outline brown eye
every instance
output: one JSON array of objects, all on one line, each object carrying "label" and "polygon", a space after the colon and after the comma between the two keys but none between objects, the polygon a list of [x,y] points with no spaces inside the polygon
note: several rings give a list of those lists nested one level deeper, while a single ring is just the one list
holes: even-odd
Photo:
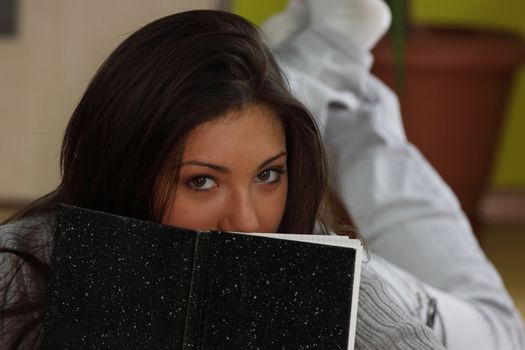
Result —
[{"label": "brown eye", "polygon": [[262,171],[257,175],[257,176],[255,181],[259,183],[266,183],[270,184],[278,182],[280,178],[284,171],[279,169],[267,169]]},{"label": "brown eye", "polygon": [[217,186],[216,182],[211,178],[210,177],[202,176],[198,176],[191,179],[187,182],[187,185],[191,188],[198,191],[205,191]]},{"label": "brown eye", "polygon": [[269,170],[265,170],[258,174],[258,179],[263,182],[268,181],[271,175],[271,172]]}]

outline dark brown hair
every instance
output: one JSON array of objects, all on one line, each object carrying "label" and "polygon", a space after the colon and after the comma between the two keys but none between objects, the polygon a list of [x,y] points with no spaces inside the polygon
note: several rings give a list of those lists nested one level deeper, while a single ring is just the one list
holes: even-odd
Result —
[{"label": "dark brown hair", "polygon": [[[244,18],[225,12],[200,10],[175,14],[150,23],[130,36],[110,55],[94,77],[74,112],[66,129],[61,155],[62,181],[58,188],[21,214],[27,216],[60,202],[121,215],[159,222],[173,197],[182,152],[187,136],[196,126],[252,103],[263,104],[274,112],[283,123],[287,142],[289,187],[284,215],[278,232],[312,233],[316,222],[328,223],[333,221],[327,206],[323,204],[327,180],[326,162],[320,135],[314,120],[305,107],[292,96],[285,80],[269,49],[265,45],[257,29]],[[1,254],[14,254],[34,268],[33,274],[41,276],[48,270],[39,262],[33,262],[25,253],[4,249]],[[1,317],[9,317],[17,307],[3,304]],[[43,314],[42,300],[37,298],[30,312]],[[20,333],[25,338],[32,330],[36,340],[39,332],[37,326]],[[45,282],[40,289],[45,291]]]}]

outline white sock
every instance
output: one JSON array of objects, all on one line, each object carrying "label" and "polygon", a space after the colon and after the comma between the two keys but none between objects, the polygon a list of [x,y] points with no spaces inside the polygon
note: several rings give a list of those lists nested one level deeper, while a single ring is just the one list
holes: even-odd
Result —
[{"label": "white sock", "polygon": [[307,25],[309,21],[309,10],[307,5],[304,0],[289,0],[288,4],[284,11],[273,16],[266,20],[261,26],[271,47],[277,48]]},{"label": "white sock", "polygon": [[310,11],[310,17],[311,25],[317,28],[322,28],[334,33],[337,40],[344,40],[348,43],[339,43],[342,46],[349,44],[355,48],[365,51],[369,51],[384,34],[390,25],[391,17],[390,11],[384,0],[306,0]]}]

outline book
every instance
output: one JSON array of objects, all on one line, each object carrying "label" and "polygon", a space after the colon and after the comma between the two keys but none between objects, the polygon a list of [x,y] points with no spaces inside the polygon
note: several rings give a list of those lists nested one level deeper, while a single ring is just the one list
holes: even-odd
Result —
[{"label": "book", "polygon": [[343,236],[226,233],[215,231],[203,232],[179,228],[60,204],[57,209],[56,233],[51,260],[47,306],[45,312],[41,349],[229,349],[353,349],[354,343],[362,249],[360,242]]}]

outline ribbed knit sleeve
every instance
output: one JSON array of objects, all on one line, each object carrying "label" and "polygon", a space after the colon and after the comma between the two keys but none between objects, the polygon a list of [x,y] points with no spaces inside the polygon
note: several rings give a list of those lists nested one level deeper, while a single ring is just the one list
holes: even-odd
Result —
[{"label": "ribbed knit sleeve", "polygon": [[356,342],[355,349],[360,350],[396,349],[403,350],[407,350],[444,349],[435,336],[431,329],[421,324],[416,322],[403,312],[386,291],[383,284],[378,276],[364,263],[361,279],[356,336]]},{"label": "ribbed knit sleeve", "polygon": [[46,213],[39,216],[22,219],[16,222],[0,226],[0,248],[3,249],[0,255],[0,349],[35,349],[41,324],[40,319],[43,315],[43,308],[40,303],[45,297],[46,290],[45,273],[39,272],[33,268],[15,252],[28,254],[34,259],[40,261],[45,264],[49,264],[51,253],[52,240],[54,227],[54,214]]}]

